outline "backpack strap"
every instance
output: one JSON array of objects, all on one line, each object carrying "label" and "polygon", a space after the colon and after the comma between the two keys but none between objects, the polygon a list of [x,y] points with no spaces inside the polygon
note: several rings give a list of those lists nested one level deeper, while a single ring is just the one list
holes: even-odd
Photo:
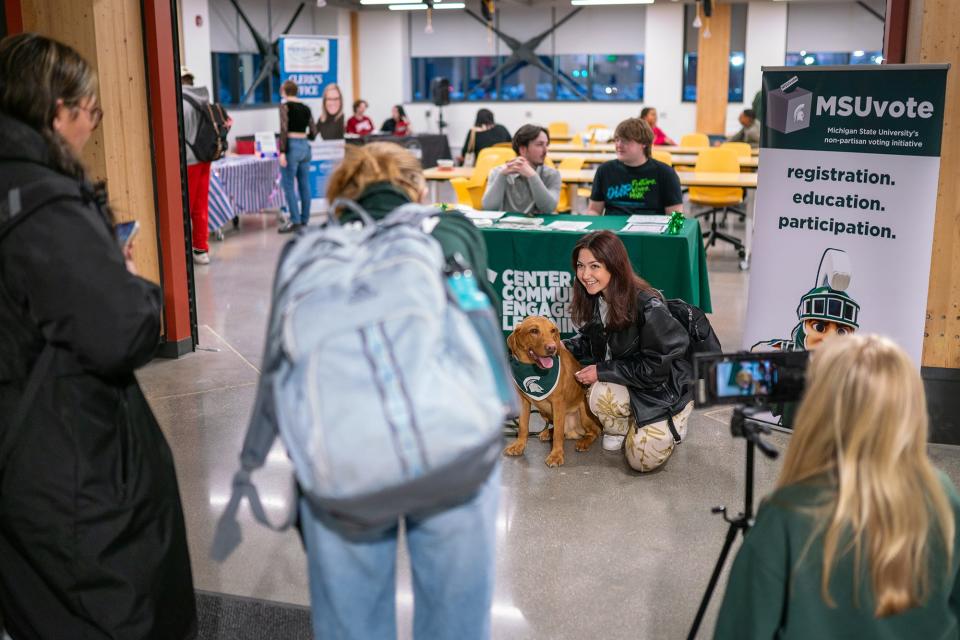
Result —
[{"label": "backpack strap", "polygon": [[666,419],[667,423],[675,444],[679,444],[681,442],[681,438],[676,427],[674,423],[672,412],[668,411]]},{"label": "backpack strap", "polygon": [[0,434],[0,474],[2,474],[10,456],[15,449],[25,430],[27,414],[32,406],[39,389],[53,362],[55,351],[52,345],[46,343],[29,376],[22,396],[10,423]]}]

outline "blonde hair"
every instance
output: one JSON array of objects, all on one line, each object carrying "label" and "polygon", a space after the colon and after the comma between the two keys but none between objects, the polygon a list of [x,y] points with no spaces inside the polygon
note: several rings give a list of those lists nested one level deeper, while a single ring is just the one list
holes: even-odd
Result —
[{"label": "blonde hair", "polygon": [[[335,83],[330,83],[324,87],[321,97],[321,121],[325,122],[330,118],[337,118],[342,116],[344,108],[343,103],[343,95],[339,86]],[[335,113],[328,112],[326,107],[328,94],[331,90],[337,91],[340,101],[340,109]]]},{"label": "blonde hair", "polygon": [[[400,189],[414,202],[420,201],[425,182],[420,162],[407,150],[394,143],[386,142],[375,142],[361,146],[347,145],[344,158],[329,178],[327,190],[327,200],[332,203],[336,198],[344,198],[356,201],[367,188],[376,183],[388,183]],[[335,215],[339,216],[340,212],[336,210]]]},{"label": "blonde hair", "polygon": [[895,615],[922,604],[930,592],[928,547],[939,533],[950,564],[955,530],[953,512],[937,472],[927,456],[927,409],[920,373],[904,351],[886,337],[855,335],[826,340],[811,359],[805,396],[799,408],[793,435],[777,487],[791,486],[822,475],[831,478],[835,493],[814,514],[816,521],[813,537],[823,534],[822,597],[829,606],[836,606],[829,593],[830,575],[841,556],[853,550],[856,586],[863,561],[867,561],[875,600],[874,615],[879,618]]}]

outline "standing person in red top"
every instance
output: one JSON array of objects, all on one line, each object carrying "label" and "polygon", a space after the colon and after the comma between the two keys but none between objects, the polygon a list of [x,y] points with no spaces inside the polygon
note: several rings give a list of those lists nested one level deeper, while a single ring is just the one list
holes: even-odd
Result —
[{"label": "standing person in red top", "polygon": [[364,100],[360,99],[353,102],[353,109],[354,115],[348,120],[345,133],[363,136],[372,133],[375,129],[372,121],[365,113],[368,107],[368,103]]},{"label": "standing person in red top", "polygon": [[666,135],[664,131],[657,126],[658,116],[656,109],[652,107],[646,107],[641,110],[640,118],[646,121],[650,126],[654,134],[653,146],[668,145],[676,145],[677,143]]},{"label": "standing person in red top", "polygon": [[408,136],[413,134],[409,121],[402,106],[400,105],[395,105],[392,110],[392,117],[385,121],[381,129],[385,133],[391,133],[395,136],[399,137]]}]

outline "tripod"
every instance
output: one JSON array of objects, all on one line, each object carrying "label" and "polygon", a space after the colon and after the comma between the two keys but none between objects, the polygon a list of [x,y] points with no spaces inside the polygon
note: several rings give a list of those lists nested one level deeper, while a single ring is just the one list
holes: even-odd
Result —
[{"label": "tripod", "polygon": [[729,525],[723,546],[686,640],[693,640],[696,636],[718,580],[738,532],[746,533],[753,523],[754,458],[755,448],[759,448],[767,458],[775,459],[779,452],[761,439],[762,434],[770,434],[770,426],[752,420],[752,416],[759,412],[759,408],[738,406],[731,417],[731,432],[734,437],[743,437],[746,441],[745,477],[746,477],[744,510],[734,518],[727,517],[725,505],[712,508],[712,513],[721,515]]},{"label": "tripod", "polygon": [[438,109],[438,133],[442,135],[444,133],[444,129],[448,123],[444,121],[443,116],[442,109],[442,105],[437,105]]}]

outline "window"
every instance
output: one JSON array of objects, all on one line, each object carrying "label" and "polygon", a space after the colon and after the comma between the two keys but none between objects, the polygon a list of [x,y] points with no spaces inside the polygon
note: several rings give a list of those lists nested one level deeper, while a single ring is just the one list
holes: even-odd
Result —
[{"label": "window", "polygon": [[[731,4],[730,52],[729,63],[728,102],[741,103],[745,100],[743,96],[747,13],[747,4]],[[685,26],[684,45],[682,102],[696,102],[697,57],[699,34],[699,30],[692,25],[697,14],[696,5],[691,4],[684,7],[684,20]]]},{"label": "window", "polygon": [[260,72],[261,56],[255,53],[212,52],[213,82],[212,91],[216,101],[222,104],[235,106],[243,104],[250,105],[280,103],[279,84],[275,77],[269,77],[261,83],[246,102],[242,103],[244,96]]},{"label": "window", "polygon": [[859,64],[879,64],[883,62],[882,52],[857,50],[852,52],[810,52],[804,50],[797,52],[787,52],[786,57],[786,66],[813,66]]},{"label": "window", "polygon": [[538,57],[545,66],[553,70],[550,74],[525,62],[505,69],[486,86],[480,89],[480,82],[508,58],[504,56],[469,57],[455,58],[427,57],[412,58],[413,101],[430,101],[430,82],[436,77],[446,77],[451,80],[451,101],[577,101],[585,99],[593,101],[643,101],[644,56],[640,54],[574,54],[552,56],[542,55]]}]

